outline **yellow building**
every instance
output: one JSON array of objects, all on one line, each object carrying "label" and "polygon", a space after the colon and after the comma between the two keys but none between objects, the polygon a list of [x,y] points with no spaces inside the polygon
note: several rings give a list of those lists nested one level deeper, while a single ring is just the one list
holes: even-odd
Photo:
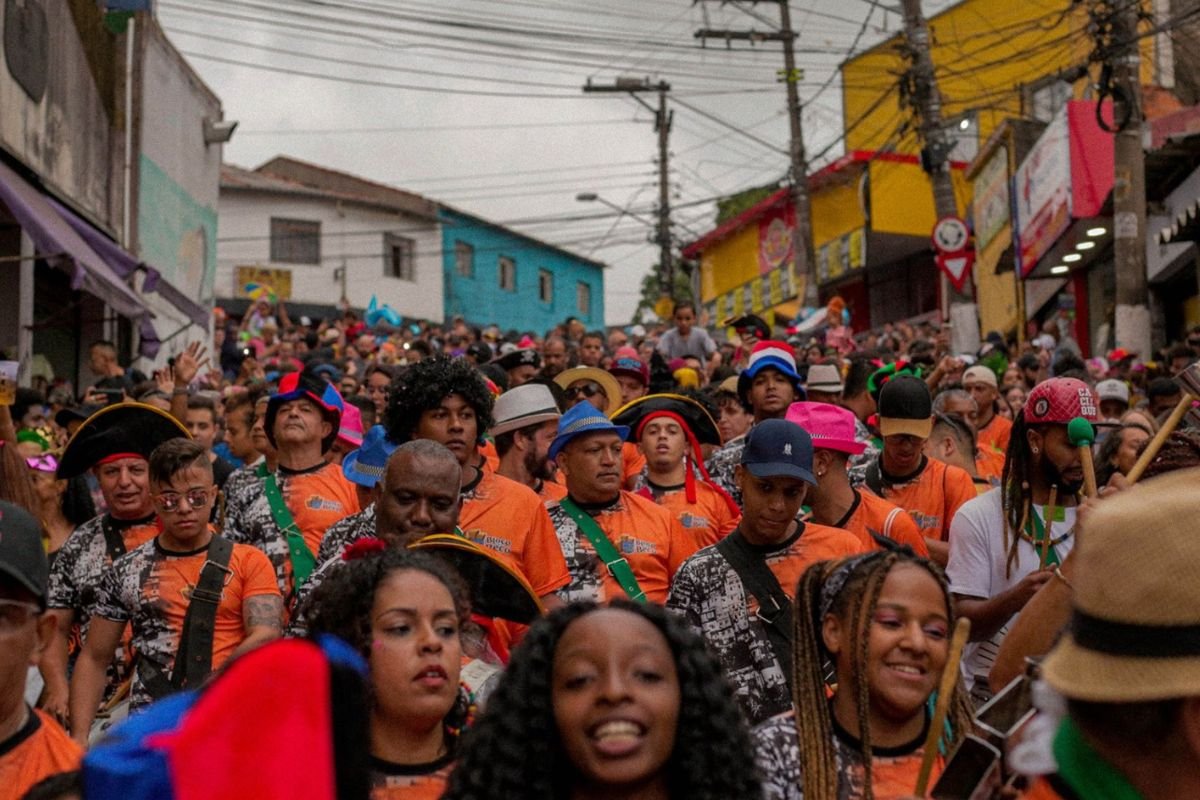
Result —
[{"label": "yellow building", "polygon": [[[904,39],[898,34],[842,64],[844,144],[847,155],[810,177],[813,234],[821,299],[840,294],[846,301],[856,330],[890,321],[936,314],[942,298],[929,235],[936,221],[931,182],[920,165],[920,146],[913,112],[906,103]],[[1026,0],[1007,4],[988,0],[965,0],[928,20],[946,130],[955,142],[951,165],[960,215],[971,220],[973,191],[985,166],[993,212],[997,212],[996,182],[1006,184],[1023,154],[1004,132],[989,142],[1008,118],[1049,122],[1070,99],[1084,97],[1088,84],[1088,56],[1092,49],[1086,8],[1069,0]],[[783,190],[721,226],[686,249],[701,262],[701,299],[718,318],[744,310],[796,310],[789,275],[792,210]],[[983,330],[1012,330],[1019,324],[1021,310],[1010,259],[1002,259],[1012,241],[1006,214],[992,214],[987,244],[975,266],[975,286]],[[998,146],[1010,148],[1005,158],[991,158]],[[1143,59],[1148,80],[1152,59]],[[1145,38],[1145,49],[1152,50],[1153,37]],[[989,163],[972,163],[983,155]]]}]

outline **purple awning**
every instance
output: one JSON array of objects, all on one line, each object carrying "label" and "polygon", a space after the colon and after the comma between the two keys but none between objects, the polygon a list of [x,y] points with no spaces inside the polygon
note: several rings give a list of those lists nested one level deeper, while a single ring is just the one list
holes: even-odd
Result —
[{"label": "purple awning", "polygon": [[150,314],[133,290],[123,282],[107,261],[98,254],[62,217],[42,193],[5,164],[0,161],[0,199],[33,242],[39,257],[70,274],[72,288],[86,291],[102,300],[117,313],[133,320],[145,318]]},{"label": "purple awning", "polygon": [[66,222],[122,277],[127,278],[140,268],[147,272],[141,288],[144,293],[156,292],[198,326],[207,327],[212,312],[187,297],[168,281],[162,279],[159,271],[138,260],[87,221],[51,198],[49,202]]}]

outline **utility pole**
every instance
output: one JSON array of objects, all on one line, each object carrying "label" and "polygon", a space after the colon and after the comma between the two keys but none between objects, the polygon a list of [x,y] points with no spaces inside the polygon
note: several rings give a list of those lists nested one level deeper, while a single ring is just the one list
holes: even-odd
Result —
[{"label": "utility pole", "polygon": [[1112,97],[1115,126],[1114,141],[1114,245],[1116,288],[1115,337],[1117,346],[1147,356],[1151,351],[1151,326],[1147,287],[1145,255],[1146,195],[1142,129],[1143,118],[1140,87],[1140,57],[1137,27],[1140,4],[1129,0],[1111,3],[1111,47],[1105,73],[1111,68],[1111,86],[1101,86],[1101,101],[1106,90]]},{"label": "utility pole", "polygon": [[[643,79],[619,77],[611,85],[596,85],[589,79],[582,89],[586,93],[627,93],[636,101],[655,115],[655,129],[658,139],[659,196],[656,242],[660,251],[659,271],[660,299],[656,312],[660,318],[669,317],[675,298],[674,278],[675,274],[671,235],[669,177],[669,136],[673,119],[673,112],[667,109],[667,94],[671,88],[666,82],[651,83],[648,77]],[[658,105],[656,109],[638,95],[643,92],[658,92]]]},{"label": "utility pole", "polygon": [[748,0],[755,4],[759,2],[776,2],[780,9],[780,29],[775,32],[744,31],[701,29],[694,36],[702,40],[710,39],[761,41],[778,41],[782,43],[785,67],[778,74],[786,87],[790,137],[789,155],[792,199],[795,217],[793,244],[793,268],[795,283],[804,306],[813,307],[818,305],[818,287],[815,269],[816,260],[812,232],[811,208],[807,181],[808,171],[802,124],[802,109],[799,98],[798,85],[804,73],[796,68],[794,47],[796,36],[791,26],[789,0]]},{"label": "utility pole", "polygon": [[[954,148],[943,126],[941,102],[931,53],[929,30],[922,12],[920,0],[902,0],[906,39],[912,64],[910,72],[911,99],[919,118],[919,131],[923,144],[921,162],[932,183],[935,212],[938,219],[958,215],[950,165],[950,154]],[[955,291],[946,276],[942,273],[943,322],[953,321],[952,348],[956,353],[975,352],[979,346],[978,314],[970,294]]]}]

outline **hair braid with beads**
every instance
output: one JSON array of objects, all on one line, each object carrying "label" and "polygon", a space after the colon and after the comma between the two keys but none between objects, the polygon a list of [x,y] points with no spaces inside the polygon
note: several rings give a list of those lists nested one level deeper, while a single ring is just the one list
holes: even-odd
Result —
[{"label": "hair braid with beads", "polygon": [[[824,683],[824,662],[833,657],[824,646],[822,635],[821,601],[824,584],[843,562],[825,562],[811,566],[802,577],[796,593],[798,608],[795,615],[793,676],[795,715],[799,744],[800,761],[805,800],[838,800],[839,766],[837,762],[831,714]],[[851,652],[851,669],[857,677],[855,702],[864,772],[864,800],[873,800],[872,773],[873,750],[870,740],[869,711],[869,684],[866,678],[869,640],[868,631],[887,575],[896,564],[913,564],[926,570],[937,582],[944,596],[949,622],[953,623],[953,605],[947,582],[940,568],[927,560],[902,551],[880,551],[858,561],[832,603],[829,612],[848,622],[851,633],[846,640],[855,644]],[[948,716],[951,733],[945,749],[951,753],[972,726],[973,710],[960,680],[956,685]]]},{"label": "hair braid with beads", "polygon": [[1027,476],[1032,465],[1031,451],[1027,434],[1029,429],[1023,414],[1017,416],[1012,425],[1010,442],[1006,454],[1001,480],[1004,546],[1007,553],[1006,566],[1006,577],[1011,576],[1012,567],[1017,557],[1019,544],[1029,516],[1031,507],[1031,494]]}]

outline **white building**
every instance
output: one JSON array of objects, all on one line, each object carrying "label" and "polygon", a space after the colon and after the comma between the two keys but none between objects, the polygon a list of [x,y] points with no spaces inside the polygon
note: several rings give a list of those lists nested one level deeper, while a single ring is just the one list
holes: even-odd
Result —
[{"label": "white building", "polygon": [[243,313],[249,302],[246,287],[250,283],[268,284],[287,302],[290,316],[330,317],[342,306],[366,308],[373,296],[404,317],[441,321],[443,317],[442,240],[436,205],[422,197],[350,175],[285,157],[278,157],[251,171],[225,164],[222,170],[219,205],[218,271],[215,290],[218,302],[234,315]]}]

